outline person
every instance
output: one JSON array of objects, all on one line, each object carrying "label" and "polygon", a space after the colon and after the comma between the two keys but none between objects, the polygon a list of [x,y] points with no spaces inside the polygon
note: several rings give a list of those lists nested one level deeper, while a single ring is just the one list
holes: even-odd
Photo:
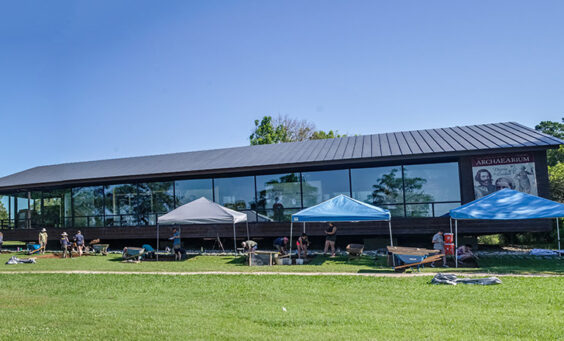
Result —
[{"label": "person", "polygon": [[516,174],[516,178],[518,183],[518,190],[525,193],[531,194],[531,183],[529,177],[529,175],[533,175],[534,174],[532,171],[528,171],[526,167],[522,166],[520,171]]},{"label": "person", "polygon": [[289,239],[286,237],[279,237],[274,240],[273,245],[276,250],[278,250],[281,255],[285,255],[286,253],[287,246]]},{"label": "person", "polygon": [[492,176],[490,172],[486,169],[480,169],[476,174],[475,178],[474,178],[477,183],[478,184],[474,186],[475,198],[476,199],[480,198],[495,192],[495,187],[492,183]]},{"label": "person", "polygon": [[478,258],[473,254],[471,245],[467,244],[463,245],[458,248],[456,253],[457,255],[457,259],[459,262],[463,262],[469,259],[471,259]]},{"label": "person", "polygon": [[256,242],[252,240],[248,240],[241,243],[241,244],[244,250],[245,250],[250,253],[253,253],[257,250],[258,246],[257,242]]},{"label": "person", "polygon": [[[444,243],[443,231],[439,230],[432,238],[433,248],[435,250],[439,250],[443,255],[443,267],[448,267],[445,254]],[[430,267],[435,267],[434,262],[432,262]]]},{"label": "person", "polygon": [[41,232],[39,234],[38,238],[38,242],[40,246],[41,251],[39,251],[43,254],[45,253],[48,237],[48,235],[45,228],[42,228]]},{"label": "person", "polygon": [[4,233],[0,232],[0,253],[1,253],[3,242],[3,234]]},{"label": "person", "polygon": [[84,245],[84,236],[82,235],[80,229],[76,234],[73,239],[76,244],[79,257],[80,256],[82,256]]},{"label": "person", "polygon": [[175,259],[176,261],[180,261],[182,256],[181,251],[181,245],[180,232],[175,228],[172,229],[173,235],[168,239],[173,241],[173,251],[175,255]]},{"label": "person", "polygon": [[275,197],[275,202],[273,205],[274,220],[278,222],[282,222],[284,219],[284,207],[282,203],[280,201],[279,197]]},{"label": "person", "polygon": [[62,258],[66,258],[67,256],[68,253],[71,259],[72,257],[72,252],[69,252],[70,242],[68,238],[68,236],[66,232],[63,232],[61,235],[60,242],[61,248],[63,252]]},{"label": "person", "polygon": [[302,233],[301,235],[296,242],[297,246],[298,257],[301,258],[303,257],[305,260],[307,257],[307,247],[308,249],[310,243],[308,239],[308,237],[306,233]]},{"label": "person", "polygon": [[327,252],[329,247],[331,248],[331,257],[335,257],[335,250],[336,234],[337,230],[336,226],[332,223],[329,223],[327,228],[325,231],[326,236],[326,240],[324,250],[324,254],[325,256]]},{"label": "person", "polygon": [[515,185],[513,180],[509,178],[503,177],[499,177],[501,178],[496,179],[495,184],[496,190],[499,190],[507,188],[508,189],[515,189]]}]

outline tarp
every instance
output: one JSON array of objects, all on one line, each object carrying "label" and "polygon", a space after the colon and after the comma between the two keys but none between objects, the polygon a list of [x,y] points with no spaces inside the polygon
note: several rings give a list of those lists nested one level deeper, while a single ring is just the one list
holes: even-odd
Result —
[{"label": "tarp", "polygon": [[204,197],[198,199],[179,207],[168,213],[158,217],[158,223],[162,225],[185,224],[210,224],[247,222],[247,215],[244,213],[235,211],[213,202]]},{"label": "tarp", "polygon": [[331,222],[354,221],[389,221],[391,216],[389,210],[384,209],[356,200],[344,195],[339,195],[335,197],[312,207],[300,211],[292,215],[292,222]]},{"label": "tarp", "polygon": [[450,216],[455,219],[472,219],[495,220],[530,219],[564,217],[564,204],[556,202],[510,189],[503,189],[454,209],[450,210]]}]

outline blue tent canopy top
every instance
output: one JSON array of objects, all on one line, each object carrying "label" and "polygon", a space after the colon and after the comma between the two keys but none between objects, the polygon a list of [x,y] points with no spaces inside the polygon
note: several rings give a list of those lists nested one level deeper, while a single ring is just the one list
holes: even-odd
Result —
[{"label": "blue tent canopy top", "polygon": [[391,217],[389,210],[380,208],[372,205],[367,204],[344,195],[340,195],[314,206],[310,207],[292,215],[292,222],[332,222],[355,221],[389,221]]},{"label": "blue tent canopy top", "polygon": [[497,220],[531,219],[564,217],[564,204],[556,202],[510,189],[503,189],[459,207],[455,209],[450,210],[450,216],[455,219],[474,219]]}]

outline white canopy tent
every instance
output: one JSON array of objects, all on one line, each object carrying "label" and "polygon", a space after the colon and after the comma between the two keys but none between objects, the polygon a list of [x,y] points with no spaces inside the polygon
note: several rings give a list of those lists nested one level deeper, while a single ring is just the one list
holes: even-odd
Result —
[{"label": "white canopy tent", "polygon": [[160,225],[179,225],[202,224],[226,224],[228,223],[233,225],[234,247],[236,253],[236,224],[242,222],[246,222],[247,238],[250,238],[248,223],[247,214],[230,209],[211,201],[204,197],[198,199],[177,208],[157,218],[157,251],[159,248],[159,239]]}]

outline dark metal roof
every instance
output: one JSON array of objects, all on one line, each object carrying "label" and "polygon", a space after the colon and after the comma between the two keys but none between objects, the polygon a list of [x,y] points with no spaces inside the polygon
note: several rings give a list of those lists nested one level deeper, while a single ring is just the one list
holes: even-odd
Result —
[{"label": "dark metal roof", "polygon": [[553,147],[564,143],[564,141],[513,122],[498,123],[378,134],[278,144],[240,147],[149,156],[71,163],[37,167],[0,178],[0,190],[16,188],[20,186],[60,184],[115,179],[154,177],[168,175],[188,175],[242,170],[256,168],[266,169],[271,168],[330,164],[339,161],[368,161],[389,160],[432,155],[438,157],[444,155],[475,153],[479,151],[497,151],[508,148],[533,148],[540,149]]}]

